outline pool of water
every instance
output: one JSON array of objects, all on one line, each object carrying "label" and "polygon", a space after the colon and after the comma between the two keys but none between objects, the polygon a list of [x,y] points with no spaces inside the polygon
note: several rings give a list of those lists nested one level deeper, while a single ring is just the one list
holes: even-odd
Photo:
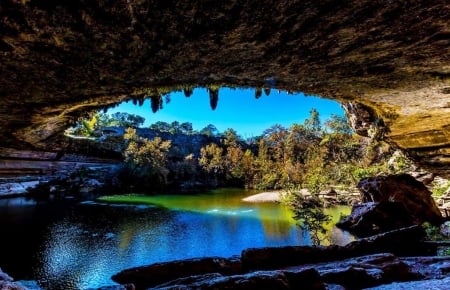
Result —
[{"label": "pool of water", "polygon": [[[126,268],[159,262],[197,257],[214,256],[228,257],[239,254],[246,248],[258,247],[312,244],[309,235],[296,226],[289,209],[281,204],[273,203],[244,203],[241,199],[256,192],[233,189],[228,189],[193,195],[127,196],[124,202],[116,203],[95,202],[69,203],[37,203],[21,198],[0,200],[0,225],[2,230],[0,263],[0,267],[17,280],[36,280],[45,289],[85,289],[116,284],[109,278],[114,274]],[[351,210],[347,207],[339,207],[328,210],[334,221],[327,225],[329,232],[323,243],[345,244],[354,239],[351,235],[332,226],[341,214],[346,214]]]}]

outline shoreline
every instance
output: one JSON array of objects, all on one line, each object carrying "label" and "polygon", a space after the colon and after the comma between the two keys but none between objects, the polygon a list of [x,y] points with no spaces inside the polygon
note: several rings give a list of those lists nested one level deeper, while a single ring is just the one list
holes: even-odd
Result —
[{"label": "shoreline", "polygon": [[247,202],[255,203],[270,202],[281,202],[281,201],[286,194],[285,192],[279,191],[272,191],[268,192],[264,192],[252,195],[249,196],[242,199],[242,201]]}]

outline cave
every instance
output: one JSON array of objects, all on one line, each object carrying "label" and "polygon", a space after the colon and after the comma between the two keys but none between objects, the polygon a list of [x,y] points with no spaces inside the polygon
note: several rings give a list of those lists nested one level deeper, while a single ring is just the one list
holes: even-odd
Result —
[{"label": "cave", "polygon": [[386,128],[384,137],[388,142],[404,151],[426,169],[447,175],[450,161],[449,133],[450,49],[449,5],[444,1],[411,2],[357,1],[291,1],[275,5],[270,1],[198,1],[104,1],[76,1],[69,4],[58,1],[8,1],[1,4],[1,19],[0,116],[2,120],[0,127],[2,155],[6,155],[6,148],[58,151],[64,129],[86,111],[104,107],[131,98],[140,98],[156,90],[169,90],[192,86],[207,86],[270,87],[309,94],[355,104],[366,109],[352,111],[361,126],[371,126],[363,120],[382,121]]},{"label": "cave", "polygon": [[4,0],[0,5],[0,141],[0,159],[30,159],[53,160],[65,147],[64,131],[88,112],[106,108],[127,100],[140,100],[163,93],[195,87],[215,87],[266,88],[299,92],[335,100],[343,104],[355,132],[362,135],[376,135],[404,153],[423,169],[444,177],[450,177],[450,6],[447,0],[413,1],[325,0],[297,0],[277,2],[265,0],[236,1],[192,0],[100,0],[96,1],[80,0],[69,1],[47,0]]}]

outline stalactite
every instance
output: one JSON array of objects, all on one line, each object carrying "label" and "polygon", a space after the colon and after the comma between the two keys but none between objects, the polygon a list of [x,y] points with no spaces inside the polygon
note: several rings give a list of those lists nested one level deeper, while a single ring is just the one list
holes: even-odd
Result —
[{"label": "stalactite", "polygon": [[183,89],[185,97],[189,98],[193,93],[193,89],[189,88],[185,88],[184,91]]},{"label": "stalactite", "polygon": [[255,98],[258,99],[262,96],[262,89],[260,88],[256,88],[255,91]]},{"label": "stalactite", "polygon": [[218,89],[210,88],[208,88],[210,100],[210,105],[212,110],[215,110],[217,106],[218,103],[219,91]]}]

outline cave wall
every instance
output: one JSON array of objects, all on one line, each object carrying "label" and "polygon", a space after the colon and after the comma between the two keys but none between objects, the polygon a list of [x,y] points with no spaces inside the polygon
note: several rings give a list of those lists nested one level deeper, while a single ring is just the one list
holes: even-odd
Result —
[{"label": "cave wall", "polygon": [[0,5],[0,147],[59,150],[61,132],[84,112],[131,98],[140,98],[163,90],[178,89],[187,86],[209,86],[270,87],[313,94],[343,102],[358,102],[370,108],[376,119],[382,119],[387,128],[386,138],[392,144],[402,148],[422,164],[436,171],[447,173],[450,163],[450,22],[450,5],[447,0],[414,1],[348,0],[292,0],[288,1],[250,0],[246,1],[230,0],[133,0],[3,0]]}]

